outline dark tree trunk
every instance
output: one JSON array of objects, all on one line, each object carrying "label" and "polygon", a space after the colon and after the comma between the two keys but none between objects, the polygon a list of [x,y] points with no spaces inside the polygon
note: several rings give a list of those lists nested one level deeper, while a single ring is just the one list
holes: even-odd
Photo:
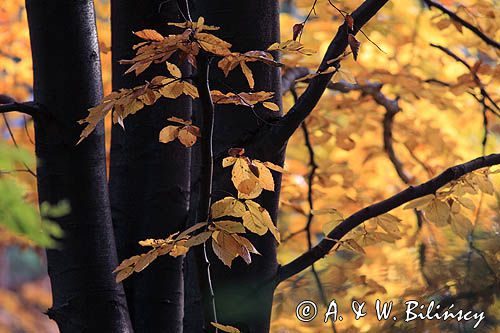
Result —
[{"label": "dark tree trunk", "polygon": [[[263,236],[247,236],[263,256],[252,256],[252,265],[246,265],[239,257],[234,261],[231,270],[226,266],[210,251],[210,259],[218,322],[240,328],[244,332],[268,332],[269,328],[275,279],[278,266],[276,259],[276,244],[274,238],[269,233]],[[255,0],[242,2],[227,0],[215,0],[211,1],[196,1],[193,20],[203,15],[207,24],[220,26],[219,36],[232,44],[234,51],[264,50],[273,43],[279,41],[279,14],[278,1]],[[273,121],[279,114],[259,107],[255,107],[256,116],[250,108],[242,107],[217,105],[215,112],[214,153],[215,157],[213,191],[213,202],[226,196],[228,192],[236,194],[231,179],[230,168],[223,169],[221,163],[223,157],[227,156],[227,149],[231,147],[242,147],[265,124]],[[275,93],[275,102],[281,105],[280,79],[279,70],[260,63],[252,63],[248,65],[252,70],[255,81],[255,91],[270,91]],[[227,92],[230,88],[236,92],[249,91],[249,87],[240,69],[235,69],[226,80],[223,75],[216,67],[217,62],[213,60],[211,70],[211,88]],[[264,191],[257,201],[268,210],[274,222],[277,217],[280,177],[275,174],[276,192]],[[272,157],[265,160],[282,165],[284,151],[270,152]],[[264,159],[259,154],[247,155],[256,159]]]},{"label": "dark tree trunk", "polygon": [[124,292],[121,285],[115,283],[112,272],[117,263],[107,188],[103,123],[101,123],[91,135],[79,145],[75,147],[81,128],[76,121],[87,116],[89,108],[99,103],[102,95],[101,71],[93,4],[91,0],[72,1],[62,0],[45,1],[27,0],[26,4],[30,33],[34,72],[34,99],[54,118],[50,120],[38,117],[35,121],[36,153],[38,160],[37,174],[39,201],[55,204],[62,200],[68,200],[71,206],[71,212],[58,220],[65,233],[60,243],[60,249],[47,251],[48,259],[48,270],[51,280],[53,296],[53,306],[48,313],[57,323],[61,332],[131,332]]},{"label": "dark tree trunk", "polygon": [[[176,141],[166,144],[160,143],[158,139],[160,130],[168,125],[167,118],[171,116],[189,119],[191,115],[191,98],[184,96],[174,100],[159,99],[153,107],[147,107],[125,120],[125,131],[118,125],[113,126],[112,135],[110,181],[111,204],[119,258],[122,260],[143,251],[138,244],[139,240],[150,238],[164,238],[170,234],[184,228],[187,221],[189,201],[190,159],[190,150]],[[184,300],[182,266],[183,258],[173,258],[169,256],[162,256],[141,273],[135,274],[125,281],[125,290],[134,328],[138,332],[182,332]],[[168,75],[165,64],[154,65],[138,77],[133,74],[122,75],[128,67],[117,63],[121,59],[130,59],[134,56],[133,45],[142,41],[131,33],[144,29],[155,29],[164,35],[175,32],[168,29],[167,22],[181,22],[175,1],[149,0],[135,0],[131,1],[111,0],[113,72],[113,90],[132,87],[141,84],[157,75]],[[183,74],[190,74],[184,69]]]}]

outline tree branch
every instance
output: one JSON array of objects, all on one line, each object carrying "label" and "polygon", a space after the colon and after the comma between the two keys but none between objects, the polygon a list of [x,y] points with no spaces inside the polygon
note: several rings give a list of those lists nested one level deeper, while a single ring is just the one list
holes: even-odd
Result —
[{"label": "tree branch", "polygon": [[330,232],[320,243],[291,262],[280,268],[278,272],[278,281],[281,282],[300,272],[328,254],[338,241],[350,231],[367,220],[388,212],[410,201],[423,196],[435,193],[438,189],[450,182],[459,178],[466,174],[478,169],[500,164],[500,154],[491,154],[491,155],[480,157],[465,163],[451,167],[438,176],[418,186],[411,186],[399,193],[389,198],[360,210],[347,218]]},{"label": "tree branch", "polygon": [[431,0],[424,0],[424,1],[430,9],[433,7],[441,11],[449,16],[453,20],[457,22],[471,31],[484,41],[485,43],[498,49],[500,49],[500,44],[491,38],[487,36],[477,27],[466,21],[453,12],[448,9],[444,6],[438,3]]},{"label": "tree branch", "polygon": [[480,89],[481,94],[491,103],[496,110],[500,110],[500,108],[485,89],[484,85],[479,77],[476,72],[475,69],[470,66],[466,61],[450,50],[449,49],[442,46],[431,43],[430,46],[431,46],[438,49],[442,51],[446,54],[451,57],[458,62],[462,63],[470,72],[472,75],[477,85]]},{"label": "tree branch", "polygon": [[13,103],[4,104],[0,104],[0,113],[16,112],[20,112],[32,116],[30,117],[35,117],[37,116],[39,111],[40,111],[40,105],[34,102],[21,102],[23,103],[15,102],[11,102]]},{"label": "tree branch", "polygon": [[[299,97],[297,102],[281,120],[272,126],[267,128],[264,134],[260,136],[260,140],[249,147],[249,151],[254,150],[278,151],[284,148],[287,141],[317,104],[333,75],[333,73],[319,75],[312,79],[303,94]],[[326,70],[330,67],[339,67],[339,60],[330,63],[331,60],[338,58],[343,54],[348,45],[348,35],[349,29],[345,21],[338,29],[337,33],[330,44],[318,69],[318,73]],[[365,0],[352,14],[355,25],[350,33],[356,34],[389,0]]]}]

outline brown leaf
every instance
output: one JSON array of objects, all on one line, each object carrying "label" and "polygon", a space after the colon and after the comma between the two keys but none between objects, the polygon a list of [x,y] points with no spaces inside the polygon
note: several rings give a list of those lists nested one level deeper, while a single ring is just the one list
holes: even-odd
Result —
[{"label": "brown leaf", "polygon": [[352,51],[354,60],[357,60],[358,55],[361,42],[359,42],[353,34],[349,34],[348,37],[348,43]]},{"label": "brown leaf", "polygon": [[162,35],[155,30],[151,29],[144,29],[144,30],[136,32],[134,32],[134,34],[143,39],[153,41],[161,41],[165,38]]},{"label": "brown leaf", "polygon": [[160,131],[159,137],[159,141],[163,143],[167,143],[173,141],[179,135],[179,131],[180,127],[178,126],[167,126]]},{"label": "brown leaf", "polygon": [[304,27],[304,23],[297,23],[299,24],[295,24],[292,29],[293,33],[293,40],[295,41],[301,33]]},{"label": "brown leaf", "polygon": [[187,247],[191,247],[196,246],[202,244],[210,238],[212,234],[212,231],[205,231],[201,233],[194,236],[193,236],[187,240],[183,246]]},{"label": "brown leaf", "polygon": [[353,30],[354,26],[354,21],[353,17],[349,14],[348,13],[345,17],[345,21],[347,24],[350,30]]},{"label": "brown leaf", "polygon": [[243,155],[245,151],[244,148],[230,148],[228,151],[228,155],[233,156],[231,157],[235,157],[242,156]]},{"label": "brown leaf", "polygon": [[192,147],[196,142],[197,137],[188,130],[186,125],[186,127],[183,128],[179,130],[178,134],[178,138],[181,143],[186,147]]}]

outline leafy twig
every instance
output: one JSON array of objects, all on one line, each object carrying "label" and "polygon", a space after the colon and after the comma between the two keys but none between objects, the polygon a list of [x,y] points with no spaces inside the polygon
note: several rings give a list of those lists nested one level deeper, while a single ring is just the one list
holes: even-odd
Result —
[{"label": "leafy twig", "polygon": [[465,163],[451,167],[438,176],[418,186],[411,186],[387,199],[364,208],[350,216],[338,225],[319,243],[310,250],[306,252],[291,262],[281,267],[278,273],[278,281],[281,282],[300,272],[328,254],[328,253],[338,242],[342,238],[353,229],[367,220],[388,212],[410,201],[436,192],[437,190],[451,181],[458,179],[464,175],[478,169],[500,164],[500,154],[491,154],[491,155],[480,157]]},{"label": "leafy twig", "polygon": [[433,7],[441,11],[449,16],[453,20],[457,22],[471,31],[484,41],[485,43],[498,49],[500,49],[500,43],[499,43],[486,35],[477,27],[468,22],[460,17],[456,14],[448,9],[444,6],[432,0],[423,0],[429,7],[429,8]]}]

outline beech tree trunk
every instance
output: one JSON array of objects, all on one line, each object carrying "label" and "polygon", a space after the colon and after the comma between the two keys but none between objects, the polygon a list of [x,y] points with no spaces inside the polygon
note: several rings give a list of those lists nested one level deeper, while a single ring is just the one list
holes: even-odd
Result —
[{"label": "beech tree trunk", "polygon": [[[138,113],[125,119],[125,130],[118,125],[113,125],[112,134],[110,181],[111,205],[119,259],[122,260],[146,250],[138,245],[138,241],[149,238],[163,238],[185,227],[188,215],[190,172],[190,149],[183,146],[177,141],[166,144],[160,143],[158,135],[162,128],[168,125],[167,118],[174,116],[184,119],[191,119],[191,97],[183,96],[175,100],[159,99],[154,106],[145,108]],[[124,284],[132,322],[136,332],[182,332],[184,304],[184,298],[182,266],[183,257],[173,258],[169,256],[162,256],[143,271],[128,278]],[[167,69],[164,63],[153,66],[137,78],[134,73],[123,75],[128,67],[117,62],[122,59],[131,59],[135,55],[132,46],[142,41],[131,32],[146,29],[154,29],[165,35],[175,32],[167,26],[167,22],[181,22],[180,14],[175,1],[149,0],[135,0],[131,1],[111,0],[111,10],[113,71],[113,90],[134,87],[158,75],[167,75]],[[182,68],[183,73],[189,73],[186,68]]]},{"label": "beech tree trunk", "polygon": [[[213,253],[208,245],[217,316],[220,323],[237,327],[244,332],[269,332],[273,294],[278,266],[276,259],[276,243],[271,233],[262,236],[252,235],[247,236],[263,256],[252,255],[252,265],[246,265],[241,258],[235,259],[231,268],[226,267]],[[220,30],[216,32],[219,36],[233,45],[232,51],[243,52],[250,50],[264,50],[273,43],[279,41],[279,1],[256,0],[241,2],[226,0],[214,0],[210,1],[195,1],[194,20],[203,15],[207,24],[221,26]],[[231,180],[230,168],[222,169],[222,158],[226,157],[228,148],[235,147],[242,147],[261,127],[273,122],[280,114],[257,106],[254,110],[258,117],[247,107],[228,105],[217,105],[215,111],[214,150],[214,174],[212,203],[228,195],[228,193],[237,194]],[[255,91],[270,91],[275,93],[274,102],[281,105],[280,70],[260,63],[249,63],[255,80]],[[251,91],[240,69],[232,71],[226,79],[217,67],[217,61],[213,60],[210,70],[210,80],[211,88],[227,92],[231,89],[235,92]],[[276,192],[264,191],[257,201],[268,210],[273,220],[277,219],[279,193],[281,177],[274,174]],[[279,164],[283,163],[284,150],[271,152],[265,158],[259,154],[248,155],[249,157]],[[199,275],[206,276],[206,272],[199,271]]]},{"label": "beech tree trunk", "polygon": [[[41,1],[27,0],[26,4],[30,34],[34,73],[34,100],[43,107],[35,120],[36,153],[38,161],[37,172],[39,201],[56,204],[62,200],[68,200],[71,206],[71,213],[57,220],[64,231],[64,236],[60,243],[60,248],[47,251],[49,272],[53,296],[53,306],[48,312],[49,317],[56,321],[61,332],[131,332],[125,296],[121,285],[116,283],[112,272],[117,262],[107,188],[103,123],[99,124],[91,135],[79,145],[75,146],[81,130],[76,121],[87,116],[89,108],[99,103],[102,97],[101,70],[93,4],[91,0],[70,1],[64,0]],[[51,118],[47,120],[46,114],[50,114]]]}]

